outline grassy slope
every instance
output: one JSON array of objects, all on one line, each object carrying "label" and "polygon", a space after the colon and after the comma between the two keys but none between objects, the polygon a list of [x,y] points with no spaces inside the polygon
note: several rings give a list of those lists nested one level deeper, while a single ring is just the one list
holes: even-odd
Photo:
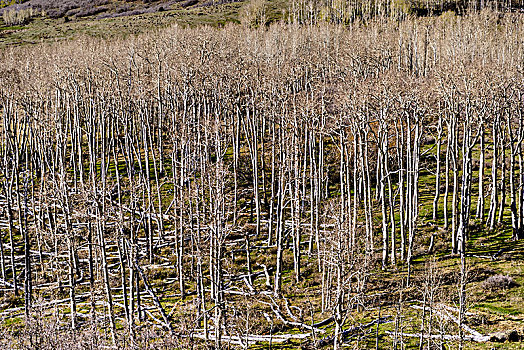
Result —
[{"label": "grassy slope", "polygon": [[242,5],[240,2],[212,7],[202,7],[180,8],[173,10],[125,17],[109,18],[97,20],[94,16],[67,21],[63,18],[53,19],[45,17],[34,18],[30,23],[24,26],[6,27],[4,23],[0,23],[0,48],[12,45],[29,44],[44,41],[51,41],[75,38],[84,35],[107,38],[115,36],[135,35],[147,31],[168,26],[177,23],[183,25],[198,25],[202,24],[219,25],[229,22],[237,22],[239,9]]},{"label": "grassy slope", "polygon": [[[79,18],[74,17],[52,18],[39,16],[34,18],[26,25],[14,26],[6,26],[0,15],[0,49],[12,45],[18,45],[38,43],[43,41],[50,42],[78,37],[84,35],[106,38],[134,35],[175,24],[187,26],[205,25],[218,26],[231,22],[239,23],[241,19],[241,9],[245,2],[235,2],[214,6],[202,6],[203,1],[190,7],[183,7],[181,2],[171,6],[171,10],[130,16],[125,16],[113,18],[97,19],[98,15]],[[281,17],[288,4],[287,0],[268,0],[267,5],[267,20],[272,21]]]}]

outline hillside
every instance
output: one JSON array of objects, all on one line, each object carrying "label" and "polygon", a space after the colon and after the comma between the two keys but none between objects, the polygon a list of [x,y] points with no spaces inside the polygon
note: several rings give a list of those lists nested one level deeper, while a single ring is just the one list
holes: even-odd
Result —
[{"label": "hillside", "polygon": [[[49,6],[20,24],[4,27],[0,60],[0,349],[343,349],[522,349],[524,338],[524,106],[524,15],[508,6],[458,14],[450,10],[427,16],[389,2],[321,4],[272,2],[233,3],[217,5],[133,1],[51,2],[31,0],[20,6]],[[275,21],[279,12],[287,21]]]},{"label": "hillside", "polygon": [[322,21],[340,24],[348,24],[355,21],[365,21],[378,17],[388,17],[400,19],[412,16],[436,16],[446,13],[464,14],[473,9],[477,10],[485,6],[503,12],[522,12],[524,8],[523,0],[493,1],[486,1],[479,4],[466,0],[436,0],[426,1],[400,0],[395,1],[383,0],[368,0],[331,2],[326,0],[309,2],[304,0],[258,0],[248,1],[226,0],[73,0],[62,1],[42,0],[26,0],[19,4],[0,7],[0,48],[12,46],[58,41],[87,36],[101,38],[118,38],[145,33],[174,25],[189,26],[209,25],[222,27],[228,23],[242,23],[255,26],[271,24],[280,20],[291,21]]},{"label": "hillside", "polygon": [[19,5],[13,5],[0,9],[0,13],[12,11],[33,11],[20,23],[6,23],[4,14],[3,26],[0,22],[0,48],[10,45],[31,44],[38,43],[42,41],[53,41],[80,37],[85,35],[106,38],[133,35],[163,28],[176,23],[182,25],[223,25],[229,22],[239,22],[239,13],[242,3],[232,1],[222,2],[210,2],[193,0],[179,1],[110,1],[106,0],[94,1],[55,1],[31,0]]}]

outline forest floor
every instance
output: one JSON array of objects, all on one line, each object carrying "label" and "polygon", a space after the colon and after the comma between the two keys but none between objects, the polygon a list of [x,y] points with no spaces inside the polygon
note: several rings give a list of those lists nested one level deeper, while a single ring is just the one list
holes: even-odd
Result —
[{"label": "forest floor", "polygon": [[[428,319],[428,313],[433,312],[433,344],[439,343],[439,336],[457,335],[458,301],[460,262],[459,256],[450,254],[449,232],[440,228],[443,224],[443,219],[431,220],[431,192],[424,189],[423,183],[435,180],[429,174],[421,178],[421,204],[419,228],[422,237],[435,236],[435,250],[431,254],[426,251],[430,241],[417,243],[419,250],[415,252],[409,287],[406,282],[408,273],[405,263],[386,270],[378,268],[369,270],[364,294],[357,296],[354,309],[345,311],[344,330],[349,330],[344,345],[350,348],[393,348],[401,344],[408,348],[426,348],[426,338],[421,346],[419,336],[406,336],[420,334],[421,319]],[[480,224],[474,219],[466,259],[467,268],[465,329],[490,338],[487,342],[465,341],[467,349],[522,349],[522,342],[517,339],[524,334],[524,241],[511,241],[511,229],[500,224],[493,231],[479,230]],[[276,250],[274,246],[266,247],[264,230],[259,238],[253,237],[251,256],[255,277],[251,289],[243,277],[247,272],[242,235],[231,234],[226,243],[227,248],[225,255],[235,257],[225,268],[229,274],[228,302],[243,305],[245,314],[271,314],[274,308],[279,307],[286,320],[295,319],[305,325],[311,325],[330,318],[331,311],[322,312],[321,278],[313,252],[311,257],[303,255],[301,280],[296,283],[293,268],[293,256],[289,251],[284,254],[283,288],[282,293],[284,304],[272,297],[272,288],[267,286],[262,266],[272,266]],[[194,310],[196,285],[186,284],[188,297],[181,299],[178,288],[175,256],[168,243],[164,248],[159,248],[155,254],[162,260],[143,267],[150,283],[177,330],[188,330],[184,321]],[[246,322],[246,334],[271,335],[276,342],[253,341],[251,349],[311,349],[329,345],[334,331],[334,323],[329,321],[313,330],[278,321],[271,325]],[[3,326],[15,333],[23,322],[23,298],[6,297],[1,301]],[[492,288],[485,285],[486,279],[497,274],[512,277],[511,285],[496,285]],[[124,329],[124,310],[119,301],[123,296],[115,291],[115,309],[118,329]],[[238,226],[245,229],[254,226],[249,210],[240,213]],[[142,300],[150,316],[160,320],[160,315],[145,292]],[[55,296],[62,303],[57,305],[65,317],[69,312],[66,292],[61,290],[62,298]],[[91,305],[81,299],[77,305],[79,314],[88,319]],[[118,253],[114,242],[108,246],[108,261],[118,263]],[[371,265],[380,266],[381,249],[376,248]],[[45,307],[44,315],[53,316],[57,311]],[[442,341],[450,349],[457,347],[457,342]],[[88,288],[78,288],[79,296],[88,294]],[[45,304],[47,292],[43,292],[41,304]],[[375,226],[380,227],[380,217],[376,217]],[[195,262],[188,259],[186,263],[191,266]],[[247,202],[249,198],[241,198],[240,202]],[[466,336],[472,335],[465,331]]]}]

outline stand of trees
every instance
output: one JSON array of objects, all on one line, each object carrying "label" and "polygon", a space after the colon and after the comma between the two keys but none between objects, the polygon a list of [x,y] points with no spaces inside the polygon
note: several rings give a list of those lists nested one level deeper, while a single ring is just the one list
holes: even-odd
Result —
[{"label": "stand of trees", "polygon": [[[479,222],[485,230],[511,224],[514,240],[524,238],[523,141],[524,137],[523,16],[486,12],[478,15],[402,21],[384,21],[352,27],[279,25],[257,30],[240,27],[185,29],[174,27],[155,34],[107,42],[88,38],[69,43],[4,50],[0,62],[0,189],[0,271],[3,296],[21,297],[27,323],[36,312],[66,323],[68,329],[104,331],[103,341],[116,346],[137,346],[146,338],[144,328],[162,329],[180,342],[211,341],[218,350],[226,342],[249,346],[250,323],[279,323],[319,332],[318,328],[288,296],[290,289],[315,279],[316,284],[304,289],[318,300],[310,312],[327,314],[335,323],[334,345],[338,348],[349,313],[367,304],[368,282],[376,268],[389,269],[406,266],[408,286],[416,254],[435,251],[440,229],[445,231],[444,249],[462,257],[463,269],[472,220]],[[433,219],[436,227],[432,233],[418,229],[422,215]],[[250,315],[244,297],[263,305]]]}]

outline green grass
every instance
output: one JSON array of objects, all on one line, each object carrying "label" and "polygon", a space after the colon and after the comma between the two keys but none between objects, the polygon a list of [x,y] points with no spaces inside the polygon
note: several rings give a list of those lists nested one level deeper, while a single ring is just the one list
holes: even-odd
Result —
[{"label": "green grass", "polygon": [[13,30],[17,30],[24,29],[24,26],[19,25],[13,26],[6,26],[5,24],[2,26],[0,26],[0,32],[2,31]]},{"label": "green grass", "polygon": [[502,306],[496,306],[501,303],[499,302],[495,302],[491,303],[480,303],[473,306],[474,309],[485,311],[499,315],[511,315],[515,316],[517,315],[521,315],[521,311],[519,310],[515,310],[511,305],[506,307]]},{"label": "green grass", "polygon": [[3,321],[3,326],[7,327],[20,326],[22,323],[23,325],[23,319],[20,317],[15,317],[11,318],[8,318]]}]

